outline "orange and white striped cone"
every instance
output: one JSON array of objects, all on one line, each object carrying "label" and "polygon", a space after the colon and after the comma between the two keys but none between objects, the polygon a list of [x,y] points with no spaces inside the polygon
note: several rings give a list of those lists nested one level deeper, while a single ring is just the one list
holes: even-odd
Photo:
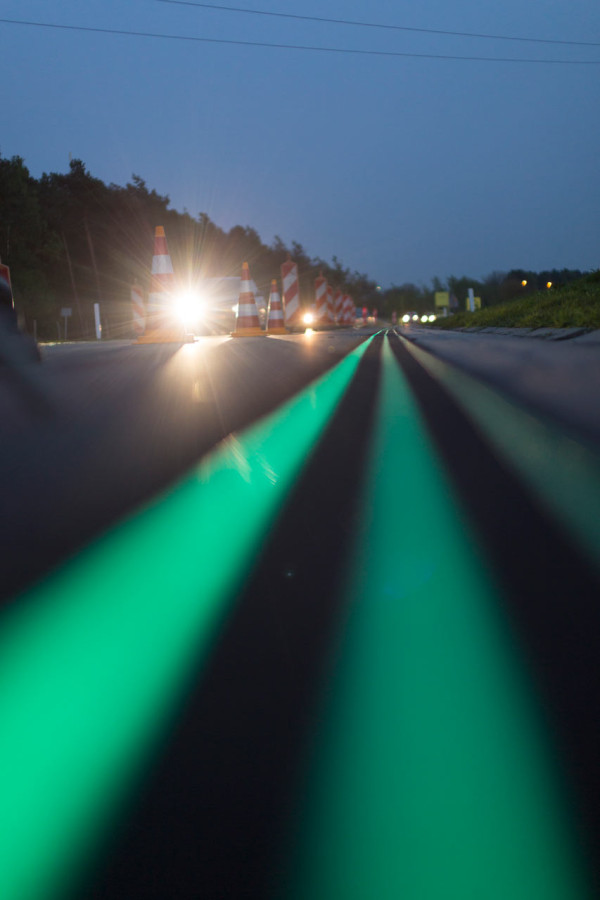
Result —
[{"label": "orange and white striped cone", "polygon": [[297,265],[293,262],[288,253],[288,259],[281,265],[281,273],[283,290],[284,312],[285,325],[289,327],[298,326],[302,324],[301,319],[301,310],[299,298],[299,281]]},{"label": "orange and white striped cone", "polygon": [[324,324],[327,320],[327,283],[321,271],[315,281],[315,324]]},{"label": "orange and white striped cone", "polygon": [[343,296],[342,292],[339,288],[335,291],[333,299],[335,320],[337,324],[343,324]]},{"label": "orange and white striped cone", "polygon": [[143,294],[141,286],[136,281],[131,288],[132,316],[132,324],[135,335],[139,337],[144,334],[146,326],[146,313]]},{"label": "orange and white striped cone", "polygon": [[239,297],[236,316],[236,324],[235,329],[232,333],[232,337],[255,336],[264,336],[265,333],[260,326],[259,316],[254,293],[251,286],[248,262],[244,262],[242,268],[242,272]]},{"label": "orange and white striped cone", "polygon": [[284,315],[280,297],[277,287],[277,282],[274,278],[271,283],[271,288],[268,305],[267,324],[267,334],[287,334],[288,330],[284,324]]},{"label": "orange and white striped cone", "polygon": [[145,334],[137,338],[137,343],[178,343],[193,340],[193,336],[185,334],[183,323],[177,321],[174,309],[175,277],[165,235],[164,227],[158,225],[155,229],[154,248],[152,260],[150,292],[148,298]]}]

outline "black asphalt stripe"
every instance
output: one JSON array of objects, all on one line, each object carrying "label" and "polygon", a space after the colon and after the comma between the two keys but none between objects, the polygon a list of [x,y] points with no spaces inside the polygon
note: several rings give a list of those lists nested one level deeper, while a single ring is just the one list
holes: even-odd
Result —
[{"label": "black asphalt stripe", "polygon": [[289,812],[311,730],[326,665],[341,608],[341,583],[354,535],[380,377],[383,333],[375,336],[288,501],[208,665],[199,672],[197,684],[171,740],[118,844],[97,876],[77,896],[104,898],[264,898],[270,896]]},{"label": "black asphalt stripe", "polygon": [[390,345],[414,393],[429,430],[472,521],[476,536],[481,538],[506,603],[508,616],[536,683],[544,713],[553,732],[574,797],[575,811],[598,878],[600,823],[600,586],[595,572],[557,522],[544,512],[537,500],[495,454],[491,446],[444,387],[421,366],[394,333],[389,337]]}]

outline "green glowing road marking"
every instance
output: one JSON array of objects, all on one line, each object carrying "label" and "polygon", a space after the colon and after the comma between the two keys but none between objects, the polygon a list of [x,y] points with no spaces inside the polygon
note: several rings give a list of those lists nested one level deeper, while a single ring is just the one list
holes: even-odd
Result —
[{"label": "green glowing road marking", "polygon": [[93,845],[159,737],[171,710],[180,701],[191,672],[209,649],[211,640],[278,510],[347,387],[370,340],[365,342],[312,386],[240,436],[229,438],[173,489],[101,539],[18,602],[0,623],[0,893],[1,900],[39,900],[61,895],[71,875]]},{"label": "green glowing road marking", "polygon": [[457,401],[486,433],[496,447],[522,478],[528,482],[544,505],[570,530],[576,541],[587,553],[596,566],[600,566],[600,461],[597,453],[573,438],[561,432],[559,428],[534,416],[502,396],[495,390],[479,382],[407,341],[405,346],[425,368],[445,384]]},{"label": "green glowing road marking", "polygon": [[476,556],[477,550],[439,465],[407,385],[386,342],[381,399],[357,551],[348,588],[348,617],[338,644],[321,715],[291,862],[279,896],[316,900],[463,900],[576,900],[587,896],[570,832],[564,822],[562,800],[530,690],[499,610],[499,601]]}]

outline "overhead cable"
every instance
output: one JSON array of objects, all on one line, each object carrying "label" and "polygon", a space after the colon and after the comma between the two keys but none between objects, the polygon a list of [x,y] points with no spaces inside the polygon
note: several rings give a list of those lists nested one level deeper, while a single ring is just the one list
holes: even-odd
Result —
[{"label": "overhead cable", "polygon": [[473,38],[548,44],[579,46],[600,46],[600,42],[578,41],[537,38],[437,29],[391,24],[322,17],[253,9],[209,3],[197,2],[193,0],[155,0],[157,2],[231,12],[332,24],[337,24],[375,29],[403,31],[450,36],[456,36]]},{"label": "overhead cable", "polygon": [[0,23],[61,30],[114,35],[217,44],[317,52],[368,56],[404,58],[414,58],[487,62],[568,65],[600,65],[600,60],[571,60],[491,57],[487,56],[457,55],[430,53],[420,53],[316,46],[201,37],[195,36],[124,30],[112,28],[103,28],[0,18]]}]

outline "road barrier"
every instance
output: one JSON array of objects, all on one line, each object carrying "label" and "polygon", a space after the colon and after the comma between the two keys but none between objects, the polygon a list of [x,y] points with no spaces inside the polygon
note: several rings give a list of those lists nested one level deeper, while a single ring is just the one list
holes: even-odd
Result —
[{"label": "road barrier", "polygon": [[299,281],[297,265],[291,259],[289,253],[287,260],[282,264],[281,268],[285,321],[286,326],[291,327],[301,324],[301,311],[299,297]]}]

